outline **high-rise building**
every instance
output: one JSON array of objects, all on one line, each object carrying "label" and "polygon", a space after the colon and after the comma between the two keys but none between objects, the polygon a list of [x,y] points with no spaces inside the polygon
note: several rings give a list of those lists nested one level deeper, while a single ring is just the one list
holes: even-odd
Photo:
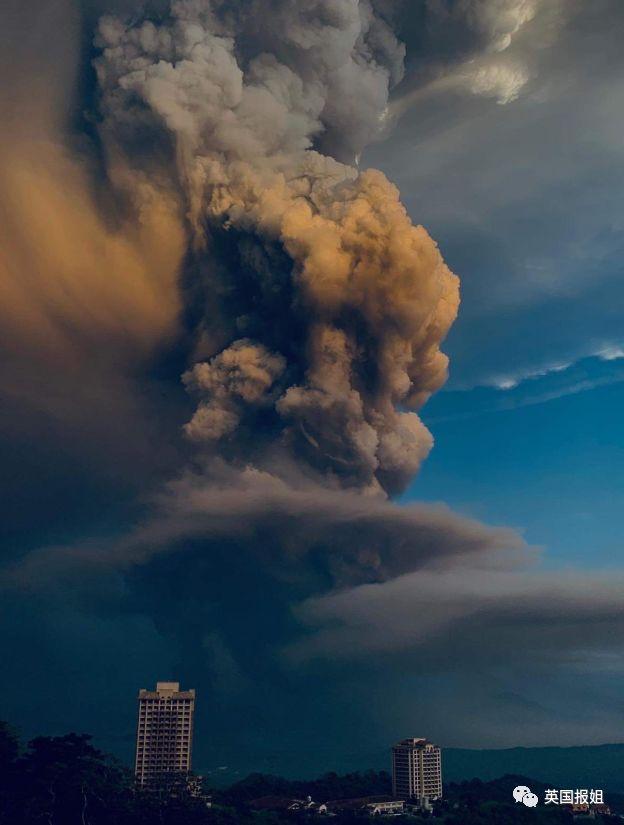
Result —
[{"label": "high-rise building", "polygon": [[158,682],[154,691],[140,689],[138,698],[139,706],[135,770],[137,781],[141,787],[149,787],[176,776],[189,774],[191,767],[193,727],[195,701],[195,690],[180,691],[179,682]]},{"label": "high-rise building", "polygon": [[392,749],[393,767],[393,794],[396,798],[408,800],[418,800],[422,802],[442,797],[441,756],[441,749],[423,738],[410,738],[399,741]]}]

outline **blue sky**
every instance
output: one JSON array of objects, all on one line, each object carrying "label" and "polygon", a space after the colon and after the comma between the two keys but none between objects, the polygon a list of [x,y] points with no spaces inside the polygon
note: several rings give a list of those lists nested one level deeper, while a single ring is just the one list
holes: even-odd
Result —
[{"label": "blue sky", "polygon": [[[487,521],[517,527],[530,543],[544,548],[544,565],[619,565],[624,559],[620,535],[624,464],[620,414],[624,393],[622,309],[624,305],[622,218],[624,214],[624,88],[618,31],[621,12],[611,3],[568,5],[572,13],[549,46],[531,52],[532,77],[517,99],[504,105],[447,92],[430,97],[406,113],[393,134],[368,150],[364,162],[382,167],[398,184],[413,220],[423,223],[439,243],[449,265],[462,277],[462,301],[459,318],[445,345],[451,360],[450,383],[426,405],[422,415],[435,437],[435,448],[405,498],[445,501],[457,509]],[[517,45],[521,56],[529,54],[530,41]]]},{"label": "blue sky", "polygon": [[[621,411],[624,400],[624,369],[591,358],[559,375],[529,379],[514,390],[479,389],[443,392],[430,402],[423,417],[435,436],[435,447],[423,470],[405,497],[447,501],[453,508],[492,523],[505,524],[519,529],[530,544],[544,548],[543,564],[551,565],[572,564],[590,568],[623,564],[620,518],[624,505],[624,449],[621,436]],[[582,379],[585,389],[578,389],[580,366],[587,377]],[[606,372],[611,383],[601,384]],[[568,387],[562,387],[562,380],[568,378]]]}]

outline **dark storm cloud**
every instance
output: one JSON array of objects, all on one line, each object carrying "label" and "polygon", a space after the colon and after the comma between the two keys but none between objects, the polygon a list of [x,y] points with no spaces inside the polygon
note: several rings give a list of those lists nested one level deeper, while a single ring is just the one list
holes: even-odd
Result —
[{"label": "dark storm cloud", "polygon": [[[120,540],[36,552],[2,573],[4,601],[25,597],[72,612],[76,625],[144,621],[162,638],[163,654],[210,692],[210,728],[224,724],[212,714],[247,714],[254,707],[252,747],[264,752],[258,739],[283,726],[282,713],[304,714],[296,730],[306,729],[308,712],[328,726],[331,712],[312,705],[328,703],[344,718],[331,729],[349,731],[360,742],[362,714],[376,713],[380,729],[399,731],[407,718],[452,740],[483,743],[461,719],[463,712],[483,721],[489,742],[518,742],[518,725],[501,717],[522,712],[528,725],[521,741],[539,741],[564,723],[565,709],[552,706],[552,685],[573,672],[578,678],[616,668],[624,633],[621,595],[624,583],[618,573],[544,571],[537,565],[538,555],[515,533],[459,517],[444,507],[396,504],[347,491],[325,490],[291,475],[288,481],[251,469],[243,473],[213,469],[213,478],[191,473],[170,486],[148,521]],[[525,708],[532,689],[531,677],[543,686],[538,707]],[[373,703],[393,693],[393,709]],[[348,758],[343,746],[334,745],[332,758]],[[584,724],[588,722],[592,701],[584,696]],[[447,701],[454,711],[442,718],[439,703]],[[286,733],[278,747],[289,747]],[[415,713],[414,697],[423,703]]]},{"label": "dark storm cloud", "polygon": [[[276,754],[272,769],[286,770],[284,749],[296,749],[296,735],[306,735],[311,749],[308,762],[299,763],[301,771],[316,770],[356,758],[331,738],[331,749],[318,740],[318,722],[331,731],[350,731],[357,742],[361,734],[361,697],[354,699],[351,667],[344,668],[337,657],[331,675],[298,665],[282,651],[308,630],[292,607],[307,598],[369,582],[387,582],[408,571],[435,568],[442,571],[460,562],[504,569],[529,552],[519,535],[456,516],[443,506],[398,506],[380,497],[365,497],[355,492],[325,489],[297,476],[291,466],[288,481],[251,468],[243,473],[213,467],[211,473],[190,474],[168,488],[148,522],[120,540],[38,551],[2,572],[3,602],[26,600],[50,617],[62,609],[77,628],[116,625],[125,618],[129,628],[144,622],[162,638],[162,661],[202,687],[211,734],[207,742],[200,741],[200,753],[221,753],[203,759],[222,759],[229,747],[231,718],[248,719],[248,746],[256,761],[245,763],[247,769],[257,768],[270,751]],[[373,689],[374,674],[362,673],[362,683]],[[237,767],[241,756],[231,755]]]},{"label": "dark storm cloud", "polygon": [[545,663],[554,668],[566,663],[599,661],[601,655],[621,651],[624,640],[624,611],[621,604],[624,577],[620,574],[529,570],[523,566],[512,570],[495,570],[490,566],[459,559],[450,569],[426,569],[398,577],[387,583],[368,585],[306,601],[298,610],[299,617],[315,631],[312,636],[294,645],[289,652],[296,657],[342,657],[349,659],[374,655],[395,655],[405,661],[413,656],[421,669],[446,670],[472,670],[495,669],[513,660],[514,665]]},{"label": "dark storm cloud", "polygon": [[66,580],[71,584],[84,577],[85,584],[98,590],[98,577],[148,566],[160,556],[175,555],[183,565],[186,541],[193,545],[193,553],[201,552],[208,568],[228,562],[218,545],[227,539],[239,549],[246,546],[245,556],[266,567],[271,578],[299,584],[303,592],[314,592],[366,582],[384,581],[429,564],[441,570],[458,559],[475,559],[475,563],[507,567],[529,552],[521,538],[511,530],[490,527],[456,515],[443,506],[397,505],[380,496],[370,497],[354,492],[326,488],[290,473],[286,479],[251,468],[240,472],[224,466],[217,473],[188,474],[168,486],[166,493],[161,496],[151,517],[133,532],[116,541],[37,551],[3,572],[4,585],[51,593]]},{"label": "dark storm cloud", "polygon": [[[240,474],[229,469],[208,481],[205,475],[188,475],[169,487],[150,520],[130,534],[114,542],[39,551],[2,572],[5,592],[20,591],[54,599],[59,592],[71,603],[109,612],[147,614],[161,631],[198,655],[205,635],[209,650],[227,650],[228,664],[244,679],[305,664],[307,660],[365,661],[372,656],[424,674],[493,672],[511,661],[535,667],[597,666],[603,656],[621,650],[624,630],[621,597],[624,580],[614,573],[544,571],[537,566],[537,555],[512,531],[488,527],[458,516],[441,506],[397,505],[380,498],[367,498],[353,492],[324,490],[306,481],[285,480],[253,469]],[[253,631],[248,625],[249,610],[255,616]],[[261,644],[263,661],[256,655]]]}]

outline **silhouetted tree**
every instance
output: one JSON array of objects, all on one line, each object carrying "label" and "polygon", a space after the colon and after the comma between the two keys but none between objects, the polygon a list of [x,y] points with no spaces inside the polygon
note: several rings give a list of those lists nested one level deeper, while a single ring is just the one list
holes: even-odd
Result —
[{"label": "silhouetted tree", "polygon": [[13,790],[15,782],[15,766],[19,751],[19,742],[16,734],[10,726],[4,722],[0,721],[0,822],[3,825],[8,822],[6,815]]},{"label": "silhouetted tree", "polygon": [[105,825],[121,816],[131,800],[131,774],[90,744],[91,736],[72,733],[61,737],[38,737],[30,742],[27,750],[15,763],[16,784],[13,794],[12,823],[42,823],[49,825]]}]

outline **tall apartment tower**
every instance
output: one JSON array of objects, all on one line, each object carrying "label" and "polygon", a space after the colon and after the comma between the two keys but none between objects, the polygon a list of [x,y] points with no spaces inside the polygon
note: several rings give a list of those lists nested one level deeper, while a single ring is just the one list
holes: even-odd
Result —
[{"label": "tall apartment tower", "polygon": [[417,799],[422,802],[442,797],[441,756],[441,749],[423,738],[409,738],[400,741],[392,747],[393,769],[393,796],[400,799]]},{"label": "tall apartment tower", "polygon": [[158,682],[154,691],[143,689],[139,691],[138,700],[139,704],[135,772],[138,784],[142,787],[152,786],[177,774],[186,775],[191,769],[193,726],[195,702],[195,690],[181,691],[179,682]]}]

